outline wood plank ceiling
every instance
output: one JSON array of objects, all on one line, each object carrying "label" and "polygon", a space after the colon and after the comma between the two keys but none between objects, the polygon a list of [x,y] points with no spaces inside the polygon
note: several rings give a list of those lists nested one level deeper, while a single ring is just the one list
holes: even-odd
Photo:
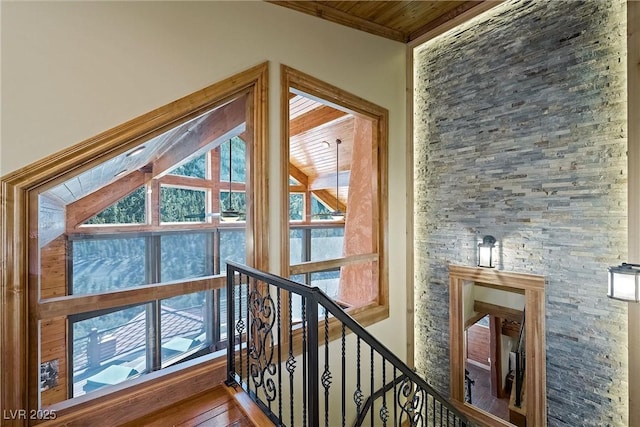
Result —
[{"label": "wood plank ceiling", "polygon": [[315,0],[294,1],[282,0],[267,0],[268,2],[301,12],[389,39],[404,43],[408,43],[456,18],[473,8],[487,2],[481,1],[433,1],[411,0],[387,1],[337,1]]}]

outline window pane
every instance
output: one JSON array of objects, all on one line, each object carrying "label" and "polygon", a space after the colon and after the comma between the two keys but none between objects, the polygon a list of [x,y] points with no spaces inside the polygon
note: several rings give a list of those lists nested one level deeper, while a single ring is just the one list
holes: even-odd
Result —
[{"label": "window pane", "polygon": [[173,169],[169,171],[169,174],[183,176],[199,178],[206,179],[206,155],[204,154],[197,157],[184,164]]},{"label": "window pane", "polygon": [[72,322],[73,344],[72,343],[73,398],[138,376],[146,371],[147,349],[146,345],[148,329],[145,306],[141,305],[103,315],[93,317],[83,320]]},{"label": "window pane", "polygon": [[294,221],[303,220],[304,214],[304,194],[298,193],[290,193],[290,208],[289,210],[290,220]]},{"label": "window pane", "polygon": [[237,211],[240,215],[240,220],[244,221],[246,217],[246,200],[244,192],[235,192],[235,191],[231,193],[231,204],[229,204],[229,191],[220,191],[220,205],[223,211]]},{"label": "window pane", "polygon": [[342,257],[343,251],[344,231],[344,227],[333,227],[329,228],[311,229],[311,261],[315,261],[339,258]]},{"label": "window pane", "polygon": [[197,190],[162,186],[160,196],[161,222],[202,222],[205,216],[206,200],[206,192],[203,190]]},{"label": "window pane", "polygon": [[189,233],[187,234],[170,234],[161,236],[161,281],[164,282],[189,278],[205,276],[213,274],[212,261],[212,237],[210,233]]},{"label": "window pane", "polygon": [[[247,299],[247,284],[242,284],[235,287],[234,294],[234,312],[235,320],[234,325],[236,324],[239,318],[238,313],[241,312],[241,318],[245,319],[245,323],[246,325],[247,310],[248,306]],[[221,326],[220,335],[220,340],[227,340],[227,325],[228,321],[227,292],[226,288],[220,288],[220,322]],[[236,336],[239,334],[235,331]]]},{"label": "window pane", "polygon": [[337,298],[339,291],[340,274],[340,270],[335,271],[327,271],[321,272],[311,273],[311,286],[315,286],[318,287],[327,294],[330,298],[334,299]]},{"label": "window pane", "polygon": [[212,292],[199,292],[166,299],[161,301],[161,356],[163,365],[175,363],[185,358],[210,344],[213,330],[206,331],[206,325],[212,325],[213,305]]},{"label": "window pane", "polygon": [[311,200],[311,210],[312,220],[331,220],[332,218],[331,214],[333,210],[328,207],[322,202],[312,193]]},{"label": "window pane", "polygon": [[308,260],[304,258],[304,238],[305,230],[301,229],[296,229],[290,228],[290,264],[297,264]]},{"label": "window pane", "polygon": [[[244,141],[237,137],[235,137],[230,140],[232,149],[231,154],[231,181],[244,183],[246,180],[246,165],[245,161],[246,157],[246,147]],[[220,180],[223,181],[229,182],[229,159],[230,155],[229,146],[229,141],[220,145]]]},{"label": "window pane", "polygon": [[141,224],[145,223],[145,187],[143,186],[134,191],[98,214],[88,220],[83,224],[89,224],[93,225],[102,224]]},{"label": "window pane", "polygon": [[71,242],[72,246],[72,258],[71,286],[73,294],[83,294],[103,292],[123,288],[128,288],[145,284],[145,239],[141,237],[134,238],[100,239],[76,240]]},{"label": "window pane", "polygon": [[244,228],[240,229],[228,230],[220,228],[219,230],[220,234],[220,250],[221,274],[226,272],[226,261],[227,259],[244,264],[246,263],[246,236]]}]

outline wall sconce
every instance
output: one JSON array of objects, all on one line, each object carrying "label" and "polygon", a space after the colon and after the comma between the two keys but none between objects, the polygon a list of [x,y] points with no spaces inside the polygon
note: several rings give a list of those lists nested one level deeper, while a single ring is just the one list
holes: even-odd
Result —
[{"label": "wall sconce", "polygon": [[614,299],[633,302],[640,302],[640,283],[639,279],[640,273],[640,264],[635,264],[623,263],[619,266],[613,266],[608,268],[609,273],[608,288],[607,296]]},{"label": "wall sconce", "polygon": [[494,268],[494,263],[493,251],[496,241],[496,240],[492,235],[488,235],[483,237],[483,242],[478,244],[478,266],[481,267]]}]

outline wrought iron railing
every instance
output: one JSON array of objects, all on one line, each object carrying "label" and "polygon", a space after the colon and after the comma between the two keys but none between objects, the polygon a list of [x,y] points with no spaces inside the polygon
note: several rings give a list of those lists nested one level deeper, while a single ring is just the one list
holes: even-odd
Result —
[{"label": "wrought iron railing", "polygon": [[523,315],[519,336],[515,354],[515,401],[514,403],[516,407],[521,407],[522,403],[523,391],[526,367],[525,334],[525,316]]},{"label": "wrought iron railing", "polygon": [[[424,380],[374,337],[317,287],[311,287],[229,261],[227,267],[228,323],[236,333],[228,333],[227,357],[228,369],[227,384],[242,387],[277,426],[358,426],[368,424],[372,426],[466,426],[467,419]],[[302,299],[302,320],[298,323],[291,320],[292,298],[297,295]],[[337,331],[338,339],[330,343],[330,331]],[[235,292],[246,293],[246,298],[235,298]]]}]

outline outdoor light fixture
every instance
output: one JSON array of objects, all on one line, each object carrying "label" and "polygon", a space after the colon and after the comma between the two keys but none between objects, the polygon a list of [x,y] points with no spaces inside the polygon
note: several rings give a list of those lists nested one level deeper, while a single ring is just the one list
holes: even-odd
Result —
[{"label": "outdoor light fixture", "polygon": [[478,244],[478,266],[481,267],[494,268],[494,260],[493,251],[496,241],[495,237],[488,235],[483,237],[483,242]]},{"label": "outdoor light fixture", "polygon": [[640,302],[640,284],[639,280],[640,272],[640,264],[635,264],[623,263],[619,266],[613,266],[608,268],[609,273],[608,288],[608,297],[625,301]]},{"label": "outdoor light fixture", "polygon": [[130,152],[126,154],[126,157],[131,157],[136,156],[143,152],[144,151],[146,147],[143,145],[136,148]]}]

